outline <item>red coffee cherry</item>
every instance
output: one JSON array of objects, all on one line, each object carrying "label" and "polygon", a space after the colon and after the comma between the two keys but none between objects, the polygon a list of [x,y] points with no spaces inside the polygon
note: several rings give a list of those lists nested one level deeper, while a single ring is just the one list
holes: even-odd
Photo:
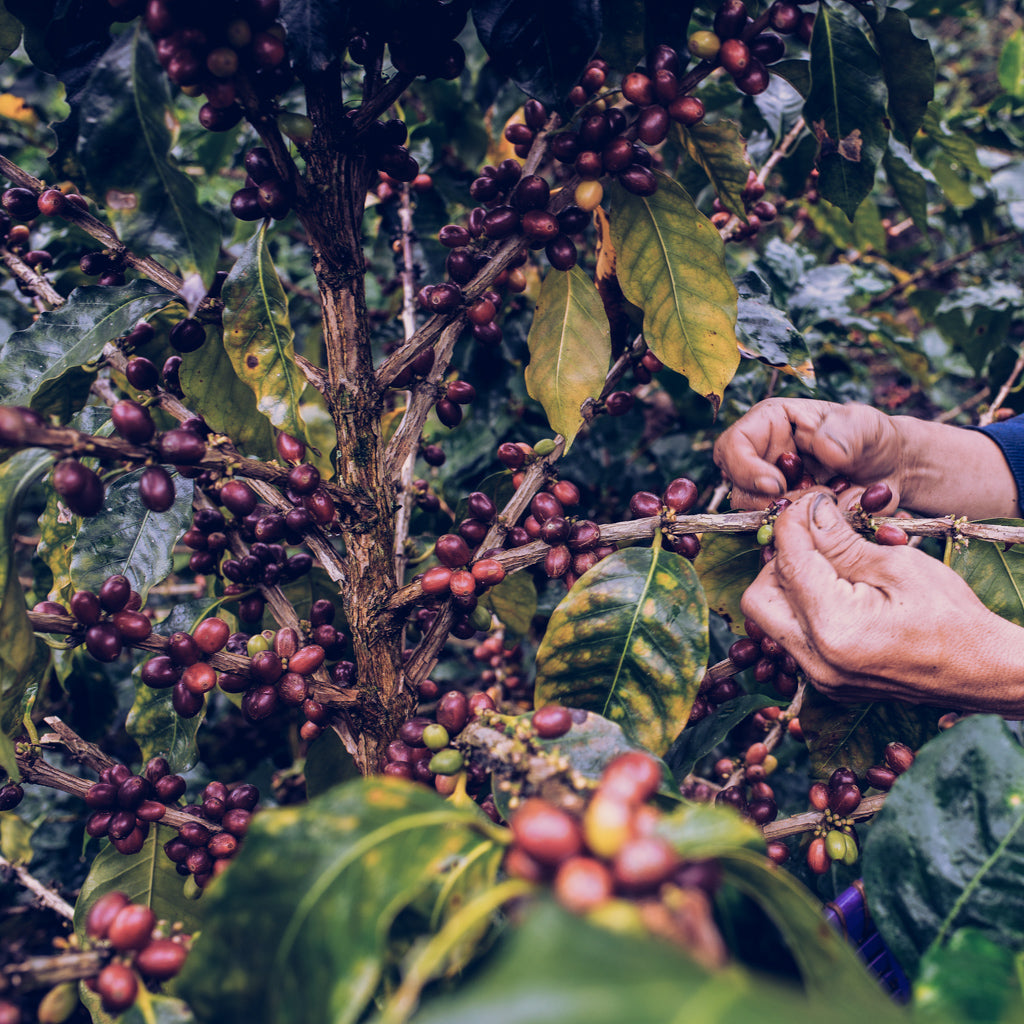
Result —
[{"label": "red coffee cherry", "polygon": [[595,858],[583,856],[574,856],[561,863],[553,882],[553,891],[560,903],[574,913],[583,914],[605,903],[611,898],[614,888],[614,881],[611,873],[606,865]]},{"label": "red coffee cherry", "polygon": [[159,981],[167,980],[177,975],[183,966],[188,952],[184,945],[169,939],[154,939],[135,956],[134,965],[146,977]]},{"label": "red coffee cherry", "polygon": [[531,718],[531,723],[538,736],[544,739],[552,739],[564,736],[571,728],[573,723],[571,711],[563,706],[550,704],[538,709]]},{"label": "red coffee cherry", "polygon": [[663,502],[669,508],[680,514],[684,514],[692,509],[696,503],[698,495],[698,490],[695,482],[682,476],[670,482],[663,495]]},{"label": "red coffee cherry", "polygon": [[420,581],[425,594],[433,596],[442,596],[449,593],[452,570],[444,566],[437,566],[429,569],[424,573]]},{"label": "red coffee cherry", "polygon": [[915,755],[911,748],[901,742],[891,742],[886,746],[884,754],[886,764],[897,774],[901,774],[909,769],[914,761]]},{"label": "red coffee cherry", "polygon": [[879,512],[891,503],[893,496],[890,486],[884,482],[876,482],[865,489],[861,497],[860,505],[864,512],[872,514]]},{"label": "red coffee cherry", "polygon": [[894,524],[886,523],[878,526],[875,531],[875,539],[878,544],[885,546],[901,546],[909,544],[909,538],[906,532]]},{"label": "red coffee cherry", "polygon": [[139,495],[141,503],[149,510],[155,512],[164,512],[170,509],[174,502],[176,493],[172,477],[162,466],[150,466],[145,469],[139,479]]},{"label": "red coffee cherry", "polygon": [[85,931],[90,937],[99,940],[105,939],[111,924],[118,914],[128,905],[129,901],[126,895],[120,892],[110,892],[101,897],[90,909],[86,918]]},{"label": "red coffee cherry", "polygon": [[569,814],[540,797],[531,797],[522,803],[513,814],[509,823],[517,843],[530,857],[541,864],[553,866],[581,853],[583,846],[582,832],[579,823]]},{"label": "red coffee cherry", "polygon": [[118,912],[109,925],[107,932],[107,937],[113,947],[119,951],[140,950],[149,943],[152,931],[156,924],[156,916],[150,908],[142,905],[129,903]]},{"label": "red coffee cherry", "polygon": [[201,651],[207,655],[219,652],[226,644],[230,634],[230,626],[223,620],[215,617],[211,617],[200,622],[193,631],[193,639]]},{"label": "red coffee cherry", "polygon": [[657,760],[651,756],[640,751],[633,751],[620,755],[610,762],[603,772],[600,783],[600,792],[617,800],[634,804],[642,803],[656,793],[662,782],[662,770]]},{"label": "red coffee cherry", "polygon": [[138,980],[133,971],[123,963],[114,962],[105,966],[96,978],[96,991],[100,995],[104,1011],[113,1014],[118,1014],[130,1008],[135,1002],[138,992]]},{"label": "red coffee cherry", "polygon": [[816,874],[822,875],[828,872],[831,862],[826,849],[825,839],[817,836],[810,844],[807,851],[807,863],[810,870]]}]

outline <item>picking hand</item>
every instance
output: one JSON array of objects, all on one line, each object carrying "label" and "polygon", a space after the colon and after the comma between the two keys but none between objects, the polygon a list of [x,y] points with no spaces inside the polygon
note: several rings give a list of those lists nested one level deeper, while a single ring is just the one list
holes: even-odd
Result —
[{"label": "picking hand", "polygon": [[777,553],[745,593],[741,609],[794,657],[817,688],[832,698],[847,701],[897,699],[963,710],[992,711],[1011,717],[1024,717],[1024,631],[989,611],[960,577],[937,560],[912,547],[884,547],[863,538],[850,527],[829,495],[818,492],[802,497],[778,517],[773,535]]},{"label": "picking hand", "polygon": [[[836,475],[843,475],[853,483],[866,485],[879,481],[888,482],[894,497],[886,512],[898,505],[903,462],[900,437],[890,417],[868,406],[857,404],[842,405],[809,399],[769,399],[759,403],[720,436],[715,446],[714,461],[733,485],[731,502],[734,508],[763,508],[786,493],[786,479],[775,463],[783,452],[795,452],[803,457],[807,470],[822,483]],[[861,494],[860,488],[843,500],[844,507],[853,503]]]}]

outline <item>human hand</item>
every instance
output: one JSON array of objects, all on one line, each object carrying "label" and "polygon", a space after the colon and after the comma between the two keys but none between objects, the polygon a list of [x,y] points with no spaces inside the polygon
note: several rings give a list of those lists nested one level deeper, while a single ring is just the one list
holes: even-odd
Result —
[{"label": "human hand", "polygon": [[[853,483],[867,485],[881,480],[889,484],[894,496],[883,512],[893,510],[899,501],[904,458],[900,437],[890,417],[868,406],[857,404],[844,405],[808,399],[769,399],[759,403],[721,435],[714,448],[714,461],[733,485],[731,502],[734,508],[763,508],[786,493],[786,480],[775,461],[785,452],[797,452],[804,460],[806,470],[822,483],[839,474]],[[859,487],[841,496],[842,507],[849,507],[858,500],[863,488]]]},{"label": "human hand", "polygon": [[815,686],[829,697],[845,701],[896,699],[972,711],[992,711],[1010,717],[1024,717],[1024,631],[989,611],[959,575],[935,559],[910,546],[884,547],[866,540],[851,528],[830,496],[817,491],[798,500],[778,517],[774,530],[775,558],[767,564],[742,598],[742,610],[794,657]]}]

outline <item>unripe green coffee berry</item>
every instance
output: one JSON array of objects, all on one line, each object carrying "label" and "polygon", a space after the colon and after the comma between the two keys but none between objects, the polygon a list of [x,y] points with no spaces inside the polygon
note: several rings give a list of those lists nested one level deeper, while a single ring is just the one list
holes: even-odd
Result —
[{"label": "unripe green coffee berry", "polygon": [[438,775],[454,775],[464,767],[464,758],[461,752],[452,748],[447,748],[436,752],[431,759],[428,766],[431,772]]},{"label": "unripe green coffee berry", "polygon": [[423,744],[429,749],[436,752],[442,750],[447,747],[450,741],[450,736],[447,729],[442,725],[433,723],[424,727],[422,739]]},{"label": "unripe green coffee berry", "polygon": [[762,546],[766,546],[772,543],[774,534],[774,529],[772,524],[768,523],[764,523],[759,528],[756,535],[757,543]]},{"label": "unripe green coffee berry", "polygon": [[490,612],[482,605],[478,605],[474,609],[470,616],[469,621],[473,628],[479,631],[489,631],[492,626],[492,620]]},{"label": "unripe green coffee berry", "polygon": [[835,861],[843,861],[847,853],[847,845],[846,841],[847,837],[841,832],[837,830],[832,830],[825,836],[825,848],[830,860]]},{"label": "unripe green coffee berry", "polygon": [[537,442],[534,446],[534,450],[535,454],[542,457],[551,454],[555,449],[555,444],[554,439],[546,438]]},{"label": "unripe green coffee berry", "polygon": [[859,857],[859,851],[857,843],[855,839],[852,835],[842,834],[846,844],[846,850],[841,862],[848,866],[854,865]]},{"label": "unripe green coffee berry", "polygon": [[269,651],[271,647],[270,641],[261,633],[250,637],[247,643],[247,653],[250,658],[254,657],[258,654],[264,652]]},{"label": "unripe green coffee berry", "polygon": [[688,42],[688,49],[694,56],[704,60],[713,60],[717,55],[721,45],[721,40],[714,32],[706,31],[697,31],[690,36]]},{"label": "unripe green coffee berry", "polygon": [[313,122],[304,115],[284,112],[277,115],[277,126],[282,133],[294,142],[299,143],[309,142],[313,133]]}]

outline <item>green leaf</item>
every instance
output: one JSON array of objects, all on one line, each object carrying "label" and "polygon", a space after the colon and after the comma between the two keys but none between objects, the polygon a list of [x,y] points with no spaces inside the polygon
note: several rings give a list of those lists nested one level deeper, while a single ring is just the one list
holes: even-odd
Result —
[{"label": "green leaf", "polygon": [[1006,40],[999,58],[998,69],[998,79],[1001,86],[1006,93],[1017,99],[1024,99],[1024,28],[1018,27]]},{"label": "green leaf", "polygon": [[106,578],[115,574],[124,574],[144,601],[151,587],[163,581],[173,569],[173,547],[191,525],[194,483],[174,473],[175,499],[170,509],[162,513],[151,512],[141,503],[137,484],[144,470],[134,470],[120,477],[108,488],[102,515],[84,518],[74,541],[70,573],[74,588],[96,591]]},{"label": "green leaf", "polygon": [[74,926],[77,934],[83,937],[85,921],[92,906],[104,895],[113,891],[121,891],[133,902],[150,907],[159,919],[182,922],[185,932],[192,933],[199,929],[199,904],[185,898],[183,890],[184,881],[163,851],[163,844],[177,835],[177,831],[167,826],[153,825],[139,854],[123,855],[107,842],[93,862],[75,905]]},{"label": "green leaf", "polygon": [[864,876],[870,910],[886,943],[911,978],[916,973],[920,959],[930,947],[943,945],[958,928],[971,927],[1002,946],[1018,950],[1024,946],[1024,893],[1019,884],[1024,865],[1024,752],[1001,718],[980,715],[970,717],[935,738],[919,751],[912,767],[898,779],[873,823],[863,851]]},{"label": "green leaf", "polygon": [[921,168],[914,160],[909,150],[894,139],[890,139],[890,143],[883,158],[883,166],[887,179],[903,209],[909,214],[923,238],[927,238],[927,183]]},{"label": "green leaf", "polygon": [[969,135],[957,129],[950,129],[943,120],[943,115],[947,112],[945,107],[937,101],[933,101],[929,106],[921,127],[931,142],[939,148],[947,157],[951,164],[983,180],[987,180],[991,174],[980,161],[975,143]]},{"label": "green leaf", "polygon": [[1017,965],[1020,954],[997,944],[973,929],[962,928],[954,932],[945,946],[928,951],[923,958],[913,988],[914,1021],[923,1024],[957,1021],[963,1024],[989,1024],[996,1021],[1010,1022],[1024,1019],[1024,1003]]},{"label": "green leaf", "polygon": [[509,78],[528,95],[552,108],[561,105],[595,51],[601,36],[600,0],[562,0],[552,3],[541,0],[475,0],[472,5],[472,15],[478,36],[497,75]]},{"label": "green leaf", "polygon": [[739,294],[737,331],[741,354],[782,370],[795,376],[808,387],[814,388],[816,381],[810,354],[803,336],[780,309],[773,304],[769,286],[755,271],[749,270],[736,282]]},{"label": "green leaf", "polygon": [[744,219],[747,215],[742,195],[751,168],[746,153],[746,144],[738,124],[727,119],[710,123],[702,122],[680,130],[687,151],[691,158],[702,167],[711,182],[720,201],[728,211]]},{"label": "green leaf", "polygon": [[735,332],[737,293],[724,265],[724,248],[717,230],[696,208],[688,194],[670,178],[659,173],[657,193],[645,198],[634,196],[616,184],[613,188],[613,206],[610,220],[619,280],[626,298],[644,311],[644,334],[652,350],[666,366],[687,376],[690,388],[710,401],[716,414],[725,387],[733,376],[740,360]]},{"label": "green leaf", "polygon": [[75,590],[71,578],[71,559],[76,533],[75,517],[61,512],[59,497],[52,488],[48,490],[46,507],[38,519],[40,538],[37,554],[50,570],[52,577],[51,594],[54,600],[62,603],[66,606]]},{"label": "green leaf", "polygon": [[24,592],[18,578],[13,549],[19,511],[29,491],[49,469],[53,462],[53,454],[43,449],[25,449],[14,454],[0,465],[0,508],[2,512],[3,535],[0,539],[0,674],[0,732],[12,739],[21,732],[25,701],[39,684],[48,663],[47,649],[35,637],[28,618]]},{"label": "green leaf", "polygon": [[913,34],[908,16],[902,11],[888,6],[881,21],[872,23],[872,29],[880,56],[888,92],[888,109],[894,132],[906,145],[910,145],[921,126],[928,106],[934,97],[935,63],[929,43]]},{"label": "green leaf", "polygon": [[859,1005],[864,1013],[880,1014],[882,1019],[903,1020],[847,942],[824,922],[820,903],[788,872],[778,870],[764,857],[746,850],[723,851],[718,856],[724,881],[740,889],[763,909],[779,930],[796,962],[809,993],[828,999],[832,1005]]},{"label": "green leaf", "polygon": [[[1015,544],[1008,550],[1001,544],[973,540],[967,545],[953,550],[949,564],[968,584],[986,606],[1001,617],[1019,625],[1024,625],[1024,544]],[[1015,519],[991,519],[983,522],[1016,527],[1024,526],[1024,521]]]},{"label": "green leaf", "polygon": [[222,294],[224,305],[223,317],[224,345],[237,375],[255,394],[258,409],[278,429],[300,439],[306,436],[299,409],[304,380],[295,362],[294,335],[289,319],[287,299],[273,264],[266,241],[266,227],[264,223],[246,245],[224,284]]},{"label": "green leaf", "polygon": [[212,282],[222,236],[217,220],[199,205],[195,184],[172,160],[174,114],[168,80],[158,63],[149,35],[140,27],[124,33],[102,56],[75,105],[81,130],[77,155],[94,191],[105,199],[113,227],[128,246],[149,255],[164,255],[175,262],[183,277],[197,272],[208,285]]},{"label": "green leaf", "polygon": [[577,265],[567,272],[550,270],[543,281],[528,339],[530,361],[524,373],[528,394],[542,405],[553,430],[563,436],[569,449],[583,423],[580,407],[587,398],[596,398],[601,392],[608,369],[611,351],[610,330],[600,295],[592,280]]},{"label": "green leaf", "polygon": [[615,69],[625,74],[632,71],[643,59],[646,51],[644,35],[645,0],[601,0],[602,37],[601,54]]},{"label": "green leaf", "polygon": [[4,61],[19,47],[22,37],[22,25],[6,8],[4,2],[0,0],[0,62]]},{"label": "green leaf", "polygon": [[41,313],[31,327],[13,334],[0,352],[0,400],[3,404],[30,406],[44,415],[54,415],[64,424],[84,403],[94,377],[80,368],[98,359],[107,343],[124,334],[141,319],[171,302],[168,292],[149,282],[140,280],[121,287],[89,287],[75,289],[60,309]]},{"label": "green leaf", "polygon": [[683,804],[659,817],[654,828],[655,833],[670,842],[678,854],[688,860],[700,860],[733,853],[740,848],[747,847],[763,856],[765,841],[760,829],[728,808],[705,804]]},{"label": "green leaf", "polygon": [[203,418],[212,430],[230,436],[240,451],[253,457],[271,460],[277,458],[272,427],[267,419],[258,413],[255,395],[248,384],[237,375],[218,331],[208,326],[204,345],[186,357],[180,369],[180,382],[190,408]]},{"label": "green leaf", "polygon": [[382,778],[360,780],[334,788],[304,806],[266,810],[255,816],[243,847],[229,870],[210,888],[204,928],[180,978],[179,991],[201,1019],[245,1020],[253,1024],[324,1021],[345,1024],[359,1019],[376,991],[388,950],[387,933],[396,915],[441,880],[442,869],[452,869],[480,843],[477,811],[459,811],[423,787]]},{"label": "green leaf", "polygon": [[493,613],[502,624],[509,638],[521,639],[527,636],[537,609],[538,601],[537,590],[532,578],[526,572],[516,572],[509,575],[500,583],[486,592],[482,599],[483,606]]},{"label": "green leaf", "polygon": [[[639,935],[614,933],[575,916],[547,900],[521,909],[521,925],[508,930],[485,964],[454,992],[429,1001],[414,1018],[416,1024],[478,1024],[482,1021],[510,1024],[672,1024],[693,1021],[702,1024],[736,1024],[755,1020],[761,1024],[792,1024],[796,1021],[827,1021],[831,1024],[863,1024],[865,1012],[871,1012],[873,1024],[891,1024],[906,1020],[902,1012],[867,990],[852,999],[811,1000],[799,992],[734,968],[711,973],[676,947]],[[875,984],[864,974],[864,986]]]},{"label": "green leaf", "polygon": [[677,780],[681,780],[694,771],[697,764],[714,750],[738,724],[755,712],[765,707],[779,704],[778,698],[760,694],[746,694],[717,707],[714,712],[693,725],[683,729],[664,757]]},{"label": "green leaf", "polygon": [[347,30],[351,4],[318,0],[283,0],[278,20],[284,25],[287,33],[289,55],[300,72],[322,73],[343,52],[348,40]]},{"label": "green leaf", "polygon": [[686,559],[660,548],[629,548],[607,557],[582,577],[554,611],[537,654],[536,706],[554,702],[594,711],[621,724],[627,735],[654,752],[664,752],[689,715],[708,656],[708,610],[696,572]]},{"label": "green leaf", "polygon": [[885,746],[891,741],[899,741],[916,748],[936,734],[941,710],[895,701],[882,701],[859,704],[841,704],[830,700],[809,685],[800,712],[800,723],[811,758],[811,769],[814,776],[823,779],[839,766],[849,766],[861,774],[870,766],[883,763]]},{"label": "green leaf", "polygon": [[730,627],[736,630],[741,629],[744,618],[740,605],[743,594],[759,573],[761,566],[761,550],[750,533],[736,534],[709,532],[701,537],[701,550],[693,564],[705,593],[709,609],[720,615]]},{"label": "green leaf", "polygon": [[804,117],[819,143],[819,190],[824,198],[836,205],[852,220],[857,208],[873,187],[876,168],[884,152],[888,133],[884,126],[886,91],[879,56],[858,24],[824,2],[819,5],[811,41],[811,91],[805,106]]},{"label": "green leaf", "polygon": [[345,748],[337,733],[332,729],[328,728],[310,745],[306,755],[303,774],[306,782],[306,794],[308,799],[312,799],[327,791],[334,786],[358,777],[359,773],[353,757]]}]

